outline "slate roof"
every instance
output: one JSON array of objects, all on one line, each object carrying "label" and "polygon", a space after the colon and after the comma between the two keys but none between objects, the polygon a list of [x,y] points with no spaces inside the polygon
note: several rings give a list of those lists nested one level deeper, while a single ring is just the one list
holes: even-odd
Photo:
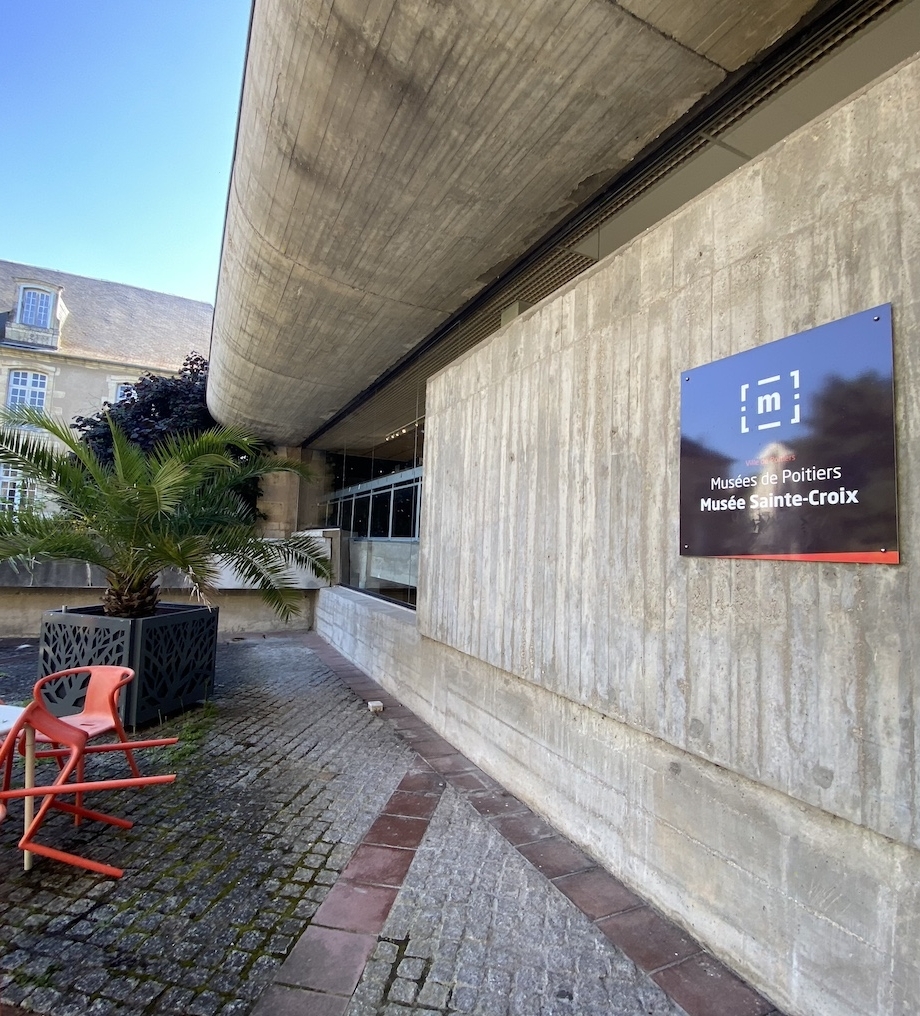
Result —
[{"label": "slate roof", "polygon": [[210,304],[117,283],[103,281],[18,263],[0,261],[0,316],[14,309],[17,296],[16,278],[63,286],[61,297],[70,314],[63,325],[58,353],[158,369],[177,370],[190,351],[208,356],[213,308]]}]

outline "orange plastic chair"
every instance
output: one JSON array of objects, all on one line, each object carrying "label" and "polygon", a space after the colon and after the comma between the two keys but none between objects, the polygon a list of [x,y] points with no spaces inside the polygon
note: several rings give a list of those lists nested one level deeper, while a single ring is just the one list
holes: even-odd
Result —
[{"label": "orange plastic chair", "polygon": [[[130,749],[122,742],[87,746],[88,734],[50,713],[42,701],[32,700],[7,735],[0,749],[0,765],[7,765],[27,727],[31,727],[41,739],[57,747],[41,752],[42,757],[55,756],[60,766],[54,781],[47,785],[19,788],[6,787],[0,791],[0,822],[7,816],[7,801],[19,798],[42,798],[41,803],[18,844],[20,849],[116,878],[123,876],[122,869],[37,842],[35,838],[51,810],[63,811],[74,816],[75,823],[85,818],[127,829],[134,825],[131,821],[84,807],[82,801],[84,793],[168,783],[175,781],[175,774],[89,781],[85,778],[84,765],[86,755],[103,752],[124,751],[175,744],[179,738],[164,738],[130,742]],[[74,803],[63,801],[61,797],[75,797]],[[75,782],[68,782],[75,772],[77,777]]]},{"label": "orange plastic chair", "polygon": [[[33,700],[44,701],[43,687],[53,681],[72,675],[90,673],[86,688],[83,708],[80,712],[59,718],[67,725],[86,733],[88,740],[106,734],[114,734],[122,744],[129,744],[120,716],[119,700],[122,689],[134,680],[135,674],[132,669],[118,666],[99,665],[72,668],[56,672],[39,679],[33,687]],[[132,773],[137,777],[142,776],[131,750],[125,747],[125,754]],[[36,750],[36,758],[48,757],[52,752]],[[36,741],[48,743],[48,738],[37,735]]]}]

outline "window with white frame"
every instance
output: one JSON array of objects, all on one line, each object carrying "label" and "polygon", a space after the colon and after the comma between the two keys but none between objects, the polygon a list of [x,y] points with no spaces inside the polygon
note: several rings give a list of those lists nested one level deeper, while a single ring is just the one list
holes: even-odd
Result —
[{"label": "window with white frame", "polygon": [[11,370],[9,376],[7,406],[11,408],[26,406],[38,409],[44,409],[47,389],[48,376],[42,373],[19,370]]},{"label": "window with white frame", "polygon": [[132,393],[134,388],[133,384],[129,382],[117,384],[115,390],[115,402],[120,402]]},{"label": "window with white frame", "polygon": [[35,328],[50,329],[52,325],[52,315],[53,297],[52,293],[37,289],[23,288],[21,292],[19,323]]},{"label": "window with white frame", "polygon": [[23,478],[21,472],[10,465],[1,465],[0,470],[0,510],[14,511],[34,504],[36,489],[35,484]]},{"label": "window with white frame", "polygon": [[68,312],[62,298],[63,287],[30,280],[18,280],[15,311],[8,317],[0,334],[0,341],[5,345],[20,345],[58,349],[61,339],[61,331]]}]

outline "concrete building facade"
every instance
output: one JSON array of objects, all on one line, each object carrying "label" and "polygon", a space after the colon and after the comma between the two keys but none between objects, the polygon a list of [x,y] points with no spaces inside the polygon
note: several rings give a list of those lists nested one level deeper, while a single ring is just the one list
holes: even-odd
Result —
[{"label": "concrete building facade", "polygon": [[[917,345],[920,305],[917,138],[900,127],[920,101],[920,62],[913,62],[670,217],[438,375],[430,384],[418,617],[341,589],[321,593],[317,628],[496,776],[790,1011],[807,1015],[912,1014],[920,1003],[916,936],[920,912],[917,653],[912,564],[918,552],[915,430],[920,424]],[[679,374],[684,369],[890,300],[895,308],[902,553],[907,563],[897,568],[681,558],[677,552]]]},{"label": "concrete building facade", "polygon": [[[916,670],[917,430],[920,425],[920,140],[912,126],[920,109],[920,57],[911,57],[727,174],[575,275],[529,308],[523,300],[487,338],[431,374],[427,381],[417,611],[338,586],[317,592],[315,628],[490,773],[749,980],[779,1007],[797,1016],[911,1016],[920,1010],[920,700]],[[901,565],[896,566],[682,557],[678,549],[680,372],[887,302],[893,309]],[[215,352],[222,365],[212,400],[215,413],[256,422],[248,401],[236,402],[234,374],[259,355],[272,304],[280,310],[265,369],[283,372],[292,391],[309,375],[304,400],[327,384],[326,339],[297,341],[309,303],[320,305],[330,279],[313,285],[303,260],[285,275],[275,245],[247,240],[231,201],[215,329]],[[323,52],[317,10],[279,2],[256,5],[247,87],[262,90],[272,78],[264,33],[303,30]],[[324,221],[313,172],[284,177],[269,208],[290,249],[301,225]],[[321,417],[351,397],[342,369],[328,383],[337,393],[299,413],[290,403],[267,428],[288,439],[321,433]],[[244,99],[237,163],[255,210],[254,131]],[[367,315],[367,327],[394,360],[399,331],[380,307]],[[340,264],[331,235],[320,228],[310,237],[330,278]],[[368,272],[386,225],[371,216],[348,256],[369,235]],[[337,281],[328,314],[351,294],[358,314],[363,280]],[[680,87],[704,88],[707,54]],[[765,35],[735,66],[772,44]],[[309,32],[292,15],[293,6],[308,13]],[[793,25],[804,12],[777,5]],[[348,363],[348,336],[336,351]],[[380,293],[393,296],[385,270]]]}]

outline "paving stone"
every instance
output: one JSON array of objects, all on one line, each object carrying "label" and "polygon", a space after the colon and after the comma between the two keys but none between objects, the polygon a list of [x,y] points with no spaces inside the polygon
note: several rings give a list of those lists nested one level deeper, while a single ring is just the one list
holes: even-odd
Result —
[{"label": "paving stone", "polygon": [[710,956],[700,954],[656,973],[653,979],[660,985],[667,986],[670,992],[680,1003],[689,1016],[768,1016],[774,1007]]},{"label": "paving stone", "polygon": [[186,1009],[188,1016],[215,1016],[222,1006],[222,1002],[220,996],[213,992],[203,992],[190,1001]]},{"label": "paving stone", "polygon": [[90,1009],[93,1004],[93,1000],[85,996],[77,994],[73,994],[59,1004],[56,1012],[56,1016],[84,1016]]},{"label": "paving stone", "polygon": [[423,975],[427,964],[423,959],[410,957],[402,960],[399,964],[397,970],[397,974],[401,977],[418,981]]},{"label": "paving stone", "polygon": [[399,948],[397,944],[383,940],[378,942],[377,946],[374,953],[374,958],[391,962],[395,962],[399,954]]},{"label": "paving stone", "polygon": [[642,907],[598,921],[598,926],[610,940],[646,971],[652,972],[685,959],[701,951],[700,945],[649,907]]},{"label": "paving stone", "polygon": [[397,895],[397,888],[356,884],[343,878],[334,886],[313,918],[313,924],[345,930],[377,934],[382,927],[385,919]]},{"label": "paving stone", "polygon": [[[27,997],[34,1012],[59,1016],[62,1000],[28,979],[47,977],[47,967],[19,975],[18,970],[42,954],[74,971],[69,990],[74,998],[98,1000],[113,1016],[157,1016],[186,1008],[189,1014],[232,1016],[249,1012],[309,923],[314,912],[416,758],[394,731],[379,722],[369,723],[366,706],[312,652],[290,640],[219,645],[215,702],[144,732],[148,736],[194,730],[198,741],[191,755],[173,757],[168,750],[144,754],[142,765],[147,773],[177,771],[177,783],[133,793],[112,792],[112,809],[135,821],[134,829],[118,832],[86,822],[78,831],[64,820],[46,826],[46,840],[79,845],[74,848],[96,858],[109,857],[127,871],[121,880],[110,880],[39,857],[27,875],[21,869],[16,814],[0,825],[0,912],[4,913],[3,932],[29,949],[0,946],[0,967],[26,979],[22,988],[14,981],[0,984],[0,1002],[19,1006]],[[3,697],[28,699],[36,668],[34,654],[16,674],[3,658]],[[116,760],[93,759],[100,775],[115,775]],[[99,994],[81,993],[74,982],[94,985]]]},{"label": "paving stone", "polygon": [[413,981],[397,977],[390,987],[388,994],[388,999],[393,1002],[407,1005],[411,1005],[415,1000],[418,993],[418,985]]},{"label": "paving stone", "polygon": [[[449,984],[444,984],[440,982],[428,980],[421,988],[419,992],[418,999],[419,1004],[428,1007],[436,1009],[441,1009],[446,1008],[450,997],[451,988]],[[356,1016],[356,1014],[349,1014],[349,1016]]]},{"label": "paving stone", "polygon": [[[589,1016],[616,1013],[620,1016],[683,1016],[678,1008],[573,905],[544,877],[461,795],[449,787],[444,793],[381,934],[393,943],[405,943],[390,957],[392,985],[418,983],[406,975],[428,970],[413,1002],[400,998],[402,1015],[427,1011],[469,1013],[479,1016],[566,1014]],[[361,978],[345,1016],[385,1016],[386,1008],[372,1009],[374,985]],[[396,1003],[391,989],[388,1002]]]}]

